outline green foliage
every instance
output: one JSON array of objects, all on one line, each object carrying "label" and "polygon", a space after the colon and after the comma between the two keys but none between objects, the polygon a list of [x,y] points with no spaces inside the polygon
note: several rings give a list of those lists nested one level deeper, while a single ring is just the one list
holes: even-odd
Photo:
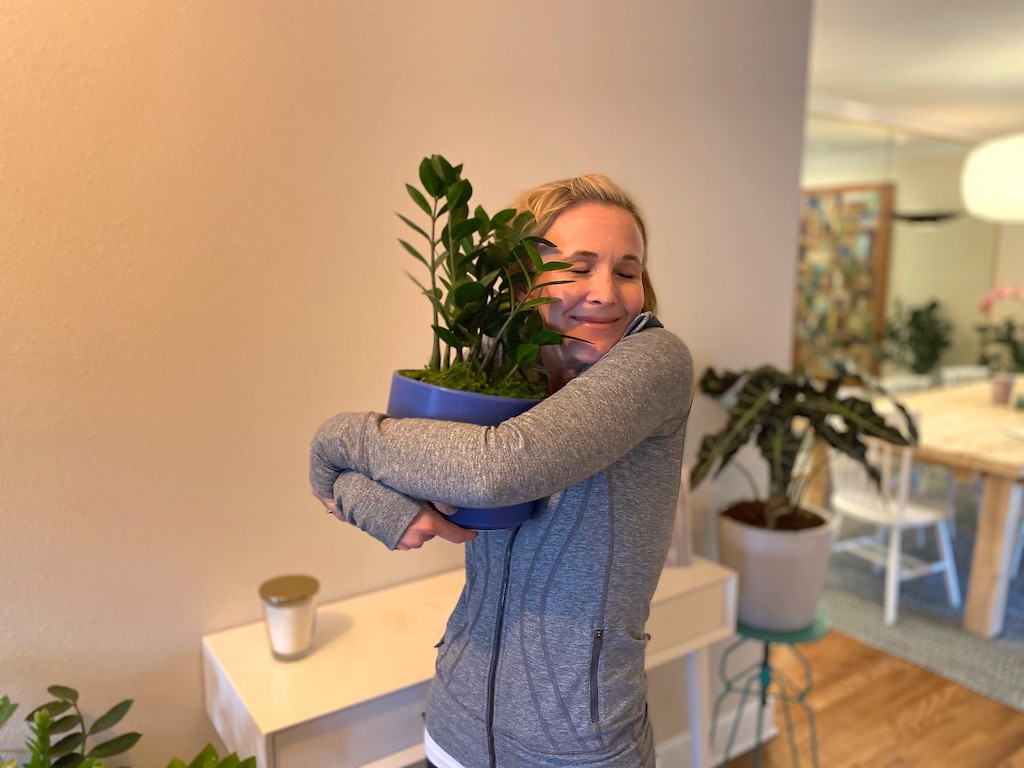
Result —
[{"label": "green foliage", "polygon": [[547,273],[569,267],[561,262],[544,263],[536,246],[551,244],[545,239],[527,235],[534,222],[532,215],[505,208],[492,217],[479,205],[471,213],[472,184],[462,175],[462,165],[453,166],[439,154],[421,161],[418,174],[422,189],[408,183],[405,188],[416,207],[428,218],[424,227],[400,213],[399,217],[415,234],[414,243],[400,239],[401,247],[427,269],[428,280],[424,282],[409,274],[431,304],[434,336],[427,371],[444,371],[460,363],[472,369],[474,376],[455,375],[450,387],[457,388],[460,381],[484,382],[480,391],[492,394],[507,394],[506,383],[515,382],[513,390],[541,398],[547,391],[538,361],[542,346],[562,343],[563,335],[545,327],[537,308],[556,299],[535,295],[541,287],[568,281],[547,279]]},{"label": "green foliage", "polygon": [[235,752],[222,759],[218,756],[216,749],[208,743],[193,760],[187,764],[178,758],[172,759],[166,768],[256,768],[256,760],[253,756],[242,761]]},{"label": "green foliage", "polygon": [[896,303],[894,314],[886,323],[884,341],[881,350],[882,357],[909,368],[919,374],[926,374],[933,370],[938,363],[942,352],[952,344],[952,324],[944,315],[937,301],[933,300],[919,307],[905,308],[900,302]]},{"label": "green foliage", "polygon": [[[102,759],[122,754],[134,746],[142,736],[132,731],[103,741],[92,748],[87,749],[87,738],[98,735],[118,724],[131,707],[132,700],[122,701],[95,720],[88,728],[78,705],[79,693],[75,690],[65,686],[53,685],[47,690],[54,699],[34,709],[26,718],[33,736],[27,743],[31,758],[24,768],[107,768]],[[0,726],[6,721],[17,707],[5,696],[0,701]],[[53,737],[61,737],[54,742]]]},{"label": "green foliage", "polygon": [[[122,720],[132,705],[132,700],[122,701],[99,717],[86,729],[84,720],[77,706],[79,695],[77,691],[65,686],[51,686],[47,690],[54,699],[33,710],[27,717],[33,737],[26,743],[31,757],[21,768],[108,768],[103,759],[121,754],[132,748],[142,736],[132,732],[106,740],[86,752],[86,739],[110,729]],[[188,765],[175,757],[166,768],[256,768],[255,757],[241,760],[235,752],[221,759],[212,745],[207,744]],[[0,728],[8,721],[18,707],[5,695],[0,698]],[[14,759],[0,763],[0,768],[19,768]],[[51,736],[68,734],[53,744]]]},{"label": "green foliage", "polygon": [[981,351],[979,362],[993,370],[1020,372],[1024,370],[1024,341],[1021,337],[1021,328],[1012,317],[1007,317],[1001,323],[983,324],[976,326],[981,338]]},{"label": "green foliage", "polygon": [[[804,483],[793,483],[793,472],[800,446],[806,436],[813,435],[860,462],[877,482],[880,473],[867,462],[867,448],[862,438],[874,437],[899,445],[909,445],[918,438],[904,406],[893,400],[908,425],[908,436],[889,425],[869,401],[853,397],[840,397],[839,389],[845,375],[843,370],[820,386],[804,375],[785,372],[768,365],[754,369],[718,375],[712,368],[706,371],[700,381],[701,391],[718,400],[731,391],[737,392],[736,402],[729,408],[727,422],[721,430],[703,437],[696,465],[691,473],[691,485],[696,488],[717,466],[716,477],[729,464],[742,446],[753,440],[769,467],[769,505],[775,517],[788,510],[797,508]],[[887,394],[879,388],[872,387],[881,394]]]}]

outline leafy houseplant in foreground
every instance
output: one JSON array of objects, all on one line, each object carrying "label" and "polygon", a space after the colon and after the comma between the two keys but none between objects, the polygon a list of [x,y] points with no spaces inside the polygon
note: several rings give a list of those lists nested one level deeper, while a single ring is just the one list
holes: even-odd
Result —
[{"label": "leafy houseplant in foreground", "polygon": [[[20,767],[14,758],[0,762],[0,768],[108,768],[108,764],[102,759],[123,754],[137,743],[142,734],[131,732],[109,739],[87,750],[86,738],[95,736],[117,724],[127,713],[133,702],[129,700],[123,701],[98,718],[86,730],[84,718],[78,707],[79,692],[66,686],[55,685],[48,688],[48,692],[55,698],[32,711],[26,718],[33,736],[26,744],[31,759]],[[240,760],[234,752],[221,760],[214,748],[209,744],[188,764],[176,758],[171,760],[166,768],[256,768],[255,757]],[[0,697],[0,729],[18,709],[18,704],[12,703],[7,695]]]},{"label": "leafy houseplant in foreground", "polygon": [[473,187],[462,174],[462,166],[452,166],[443,156],[434,155],[421,161],[418,176],[423,190],[411,184],[405,185],[411,198],[427,219],[422,226],[400,213],[400,218],[418,237],[400,241],[405,250],[427,269],[428,280],[413,279],[431,304],[433,338],[430,358],[425,370],[405,374],[453,389],[516,397],[539,398],[546,394],[546,383],[537,363],[542,346],[562,343],[562,334],[545,327],[537,308],[556,299],[535,295],[541,285],[562,282],[546,280],[547,273],[569,267],[562,262],[543,263],[536,246],[548,241],[525,234],[533,224],[533,215],[510,208],[489,216],[481,205],[470,211]]},{"label": "leafy houseplant in foreground", "polygon": [[[902,446],[916,441],[916,431],[904,407],[894,401],[907,426],[907,434],[887,423],[868,400],[839,395],[845,371],[819,385],[804,375],[785,372],[768,365],[754,369],[720,374],[709,368],[699,381],[702,392],[716,399],[735,394],[735,401],[727,408],[728,420],[722,429],[703,438],[690,483],[695,488],[715,470],[718,475],[731,463],[739,449],[753,440],[768,466],[769,488],[764,496],[735,503],[721,513],[719,532],[722,561],[740,571],[740,619],[744,624],[782,631],[798,630],[811,623],[827,567],[830,532],[823,517],[799,506],[809,475],[821,467],[811,467],[794,476],[804,439],[816,439],[860,462],[878,483],[881,473],[868,462],[865,438],[875,438]],[[766,557],[764,561],[756,561],[755,550]]]}]

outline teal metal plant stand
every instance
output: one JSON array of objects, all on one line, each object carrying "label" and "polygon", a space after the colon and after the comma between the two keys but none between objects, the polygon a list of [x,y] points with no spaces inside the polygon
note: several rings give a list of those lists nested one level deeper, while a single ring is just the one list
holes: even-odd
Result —
[{"label": "teal metal plant stand", "polygon": [[[814,713],[805,701],[812,687],[812,674],[810,664],[798,648],[800,644],[816,641],[825,636],[831,629],[831,619],[824,611],[818,610],[811,625],[804,629],[792,632],[774,632],[737,624],[739,639],[727,648],[721,658],[719,674],[725,688],[717,698],[713,709],[710,734],[712,749],[715,743],[715,732],[722,704],[730,694],[739,694],[740,700],[724,751],[722,765],[728,763],[747,701],[756,696],[758,705],[753,767],[759,766],[764,713],[770,697],[782,704],[786,731],[790,746],[793,766],[800,766],[791,708],[794,703],[802,708],[808,723],[811,765],[815,768],[819,766]],[[772,666],[771,647],[780,644],[788,647],[800,663],[803,671],[803,681],[795,681]],[[758,662],[729,674],[729,661],[734,651],[752,641],[761,642],[763,646],[762,659]]]}]

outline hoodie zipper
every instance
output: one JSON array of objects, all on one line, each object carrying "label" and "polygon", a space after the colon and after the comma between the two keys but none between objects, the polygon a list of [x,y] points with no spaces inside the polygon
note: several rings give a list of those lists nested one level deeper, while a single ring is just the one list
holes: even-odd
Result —
[{"label": "hoodie zipper", "polygon": [[590,670],[590,718],[592,724],[599,724],[599,694],[598,675],[603,639],[603,629],[596,629],[593,636]]},{"label": "hoodie zipper", "polygon": [[487,690],[486,730],[489,754],[489,768],[496,768],[496,753],[494,737],[494,716],[496,677],[501,646],[505,608],[507,597],[510,571],[512,548],[519,529],[517,526],[512,532],[507,545],[504,559],[503,572],[497,612]]}]

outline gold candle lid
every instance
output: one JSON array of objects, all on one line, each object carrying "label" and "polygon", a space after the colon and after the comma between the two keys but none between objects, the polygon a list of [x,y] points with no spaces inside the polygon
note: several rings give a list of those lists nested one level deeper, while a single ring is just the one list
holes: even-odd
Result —
[{"label": "gold candle lid", "polygon": [[263,583],[260,587],[260,595],[263,600],[272,605],[279,606],[284,606],[297,603],[310,598],[318,592],[319,584],[315,578],[303,575],[287,575],[274,578]]}]

